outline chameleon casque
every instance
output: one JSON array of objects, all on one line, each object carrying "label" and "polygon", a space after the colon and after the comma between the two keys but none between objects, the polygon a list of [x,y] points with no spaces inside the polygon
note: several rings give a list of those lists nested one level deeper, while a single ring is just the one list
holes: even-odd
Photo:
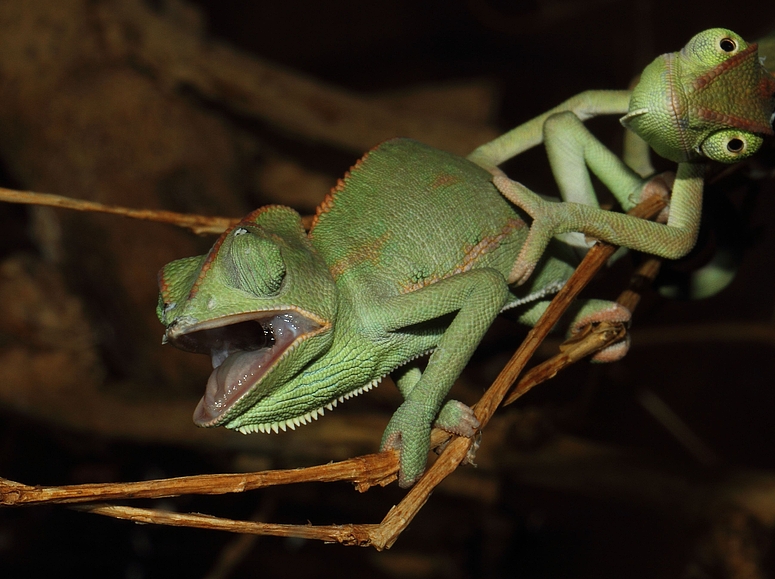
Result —
[{"label": "chameleon casque", "polygon": [[[679,52],[660,56],[645,69],[634,91],[586,91],[476,150],[465,159],[408,139],[393,139],[374,148],[358,161],[321,204],[308,234],[295,210],[277,205],[259,208],[220,236],[208,254],[170,262],[161,270],[158,316],[166,328],[164,340],[184,350],[210,355],[214,368],[193,419],[200,426],[225,426],[245,433],[277,431],[307,423],[348,398],[369,390],[391,373],[404,398],[385,430],[381,448],[400,450],[399,484],[409,487],[424,472],[433,424],[463,437],[473,435],[479,424],[470,409],[458,401],[443,401],[496,315],[506,308],[519,308],[519,321],[533,325],[579,261],[568,232],[576,232],[663,257],[678,258],[693,248],[699,225],[705,160],[734,162],[752,155],[771,131],[775,79],[762,67],[756,47],[729,30],[713,29],[698,34]],[[621,121],[660,154],[678,163],[667,224],[650,222],[600,209],[588,174],[591,169],[627,210],[660,178],[641,178],[588,132],[581,121],[599,114],[625,114]],[[544,141],[564,203],[547,200],[505,177],[497,166],[507,159]],[[629,312],[611,302],[588,300],[577,303],[571,330],[599,320],[629,321]],[[601,360],[617,359],[627,351],[624,341],[599,354]],[[417,360],[430,352],[426,365]]]}]

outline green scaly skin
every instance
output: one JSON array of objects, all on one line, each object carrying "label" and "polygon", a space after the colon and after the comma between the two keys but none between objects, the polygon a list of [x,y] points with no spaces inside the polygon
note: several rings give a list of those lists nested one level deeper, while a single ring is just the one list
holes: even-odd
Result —
[{"label": "green scaly skin", "polygon": [[[160,272],[159,318],[166,327],[165,340],[183,349],[211,355],[214,369],[193,419],[200,426],[223,426],[245,432],[286,430],[313,420],[342,401],[374,386],[391,372],[404,399],[384,432],[382,448],[400,450],[399,484],[409,487],[423,473],[428,451],[432,424],[459,435],[472,436],[479,425],[468,406],[444,399],[496,315],[505,308],[519,308],[521,322],[533,325],[547,306],[549,297],[563,285],[579,260],[578,252],[569,242],[550,237],[543,242],[530,276],[513,276],[532,240],[538,219],[528,228],[528,215],[503,197],[493,181],[505,190],[497,164],[546,138],[551,160],[552,132],[576,131],[578,116],[556,112],[615,112],[622,108],[629,92],[585,93],[476,151],[467,160],[404,138],[387,141],[365,155],[321,204],[310,233],[303,231],[299,214],[284,206],[259,208],[221,236],[208,255],[173,261]],[[628,321],[630,312],[607,301],[589,300],[578,303],[571,326],[576,329],[596,320]],[[636,197],[648,183],[638,176],[621,179],[618,159],[614,169],[601,170],[604,184]],[[558,182],[564,194],[563,180],[586,172],[590,149],[604,149],[598,142],[576,136],[570,140],[585,145]],[[644,132],[658,149],[673,138],[668,126]],[[579,195],[571,191],[568,198],[602,214],[586,190]],[[601,360],[614,359],[626,353],[626,342],[601,355]],[[631,115],[631,126],[646,114]],[[671,220],[678,210],[674,193]],[[416,359],[429,353],[427,366]],[[754,100],[749,92],[742,91],[744,101]],[[644,73],[648,87],[657,81]]]}]

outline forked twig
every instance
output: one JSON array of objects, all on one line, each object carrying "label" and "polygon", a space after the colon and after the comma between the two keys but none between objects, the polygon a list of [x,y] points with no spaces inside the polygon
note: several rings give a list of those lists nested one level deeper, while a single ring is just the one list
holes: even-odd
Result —
[{"label": "forked twig", "polygon": [[[154,498],[190,493],[215,494],[248,490],[272,485],[308,481],[352,481],[361,492],[376,484],[384,485],[395,479],[398,468],[397,453],[388,452],[302,469],[233,475],[205,475],[136,483],[83,485],[59,487],[32,487],[0,478],[0,505],[16,505],[49,502],[69,503],[111,499]],[[391,509],[380,524],[312,526],[283,525],[225,519],[195,514],[181,514],[101,504],[73,507],[80,510],[139,522],[226,530],[233,532],[311,538],[351,545],[372,546],[379,550],[390,547],[427,501],[433,489],[469,457],[474,441],[468,438],[452,437],[438,459],[408,492],[402,501]],[[473,409],[483,430],[530,358],[578,294],[615,251],[616,247],[598,242],[590,251],[516,352]],[[92,203],[39,194],[22,194],[25,200],[18,197],[13,201],[114,213],[138,218],[143,212],[93,204],[94,210],[87,207]],[[575,352],[601,348],[618,339],[621,331],[605,328],[605,341],[592,333],[561,355],[567,360],[579,358]],[[665,204],[662,200],[654,197],[630,211],[631,215],[648,218],[658,213]],[[509,400],[515,399],[538,383],[533,377],[528,387],[525,377]],[[449,439],[449,435],[434,430],[432,441],[434,448]],[[163,221],[193,228],[177,218],[183,214],[172,214],[174,219]],[[630,295],[624,300],[637,303]],[[8,191],[0,189],[0,199]],[[541,374],[547,378],[555,371]]]}]

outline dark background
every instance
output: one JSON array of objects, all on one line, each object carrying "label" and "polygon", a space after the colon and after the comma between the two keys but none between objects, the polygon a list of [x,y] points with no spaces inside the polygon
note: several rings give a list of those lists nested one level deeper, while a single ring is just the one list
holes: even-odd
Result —
[{"label": "dark background", "polygon": [[[658,53],[676,50],[701,29],[723,25],[753,40],[775,29],[772,2],[553,1],[509,2],[504,0],[267,2],[241,0],[200,2],[63,0],[11,1],[0,5],[0,185],[126,205],[235,216],[267,202],[283,202],[309,213],[326,191],[369,145],[417,124],[413,137],[465,154],[473,135],[495,135],[586,89],[624,87]],[[463,468],[442,485],[389,552],[267,537],[234,543],[236,537],[218,532],[145,526],[75,512],[60,506],[0,510],[0,577],[37,578],[65,572],[85,577],[467,577],[610,577],[753,578],[774,576],[772,541],[775,518],[775,450],[773,367],[773,154],[770,142],[756,160],[729,173],[713,167],[703,245],[679,270],[701,262],[716,244],[730,243],[741,255],[739,275],[726,292],[701,302],[664,300],[651,290],[634,317],[632,352],[621,362],[606,366],[577,365],[499,413],[485,434],[476,469]],[[159,346],[161,328],[154,316],[157,270],[171,259],[204,252],[212,242],[166,226],[113,218],[0,204],[0,476],[28,484],[128,481],[191,474],[305,466],[376,451],[383,426],[401,399],[391,384],[341,406],[331,415],[292,434],[243,436],[194,428],[189,418],[208,376],[207,361]],[[236,49],[225,56],[270,62],[314,80],[321,92],[336,86],[363,102],[394,111],[395,126],[357,128],[364,141],[320,134],[259,114],[233,85],[206,85],[192,64],[208,42]],[[166,509],[296,524],[375,523],[404,495],[395,485],[359,495],[346,484],[294,486],[225,497],[187,497],[144,503]],[[455,397],[474,403],[526,332],[507,317],[497,323],[456,387]],[[544,193],[554,190],[540,147],[508,165],[509,174]],[[629,257],[587,293],[615,298],[633,268]],[[306,105],[324,121],[348,121],[348,107],[336,108],[313,92]],[[590,124],[615,149],[622,133],[614,119]],[[422,131],[425,118],[448,127],[448,141]],[[258,85],[275,86],[269,74]]]}]

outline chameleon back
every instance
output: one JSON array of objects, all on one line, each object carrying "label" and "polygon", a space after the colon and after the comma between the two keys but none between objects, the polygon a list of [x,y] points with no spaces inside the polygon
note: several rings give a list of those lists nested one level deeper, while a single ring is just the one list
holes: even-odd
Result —
[{"label": "chameleon back", "polygon": [[527,234],[528,228],[519,211],[505,200],[492,183],[492,174],[467,160],[409,139],[391,139],[368,152],[344,177],[319,207],[310,235],[311,241],[324,257],[340,289],[351,288],[381,297],[413,291],[436,281],[474,268],[491,267],[507,276]]}]

